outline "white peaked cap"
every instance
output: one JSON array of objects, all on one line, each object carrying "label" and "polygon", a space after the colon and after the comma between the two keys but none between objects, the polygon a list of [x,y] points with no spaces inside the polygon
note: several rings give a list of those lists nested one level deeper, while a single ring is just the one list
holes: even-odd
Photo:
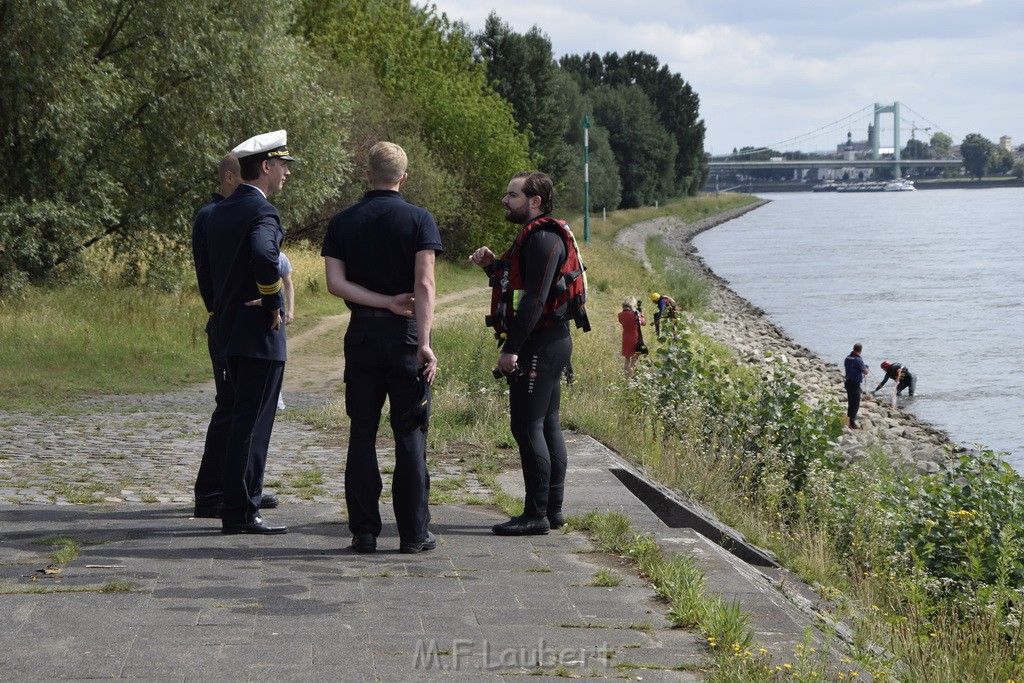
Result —
[{"label": "white peaked cap", "polygon": [[294,160],[287,149],[287,133],[284,129],[254,136],[245,141],[233,149],[232,153],[241,160],[256,157],[260,159],[282,159],[288,161]]}]

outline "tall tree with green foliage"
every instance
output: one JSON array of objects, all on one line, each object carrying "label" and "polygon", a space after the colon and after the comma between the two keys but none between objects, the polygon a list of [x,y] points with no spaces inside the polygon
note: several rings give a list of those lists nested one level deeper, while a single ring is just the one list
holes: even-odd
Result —
[{"label": "tall tree with green foliage", "polygon": [[902,159],[921,160],[932,158],[932,150],[927,144],[920,140],[914,139],[910,139],[907,143],[901,154]]},{"label": "tall tree with green foliage", "polygon": [[673,73],[652,54],[638,51],[631,51],[621,56],[616,53],[608,53],[601,59],[594,53],[566,56],[559,61],[561,67],[571,72],[582,82],[592,86],[639,87],[655,107],[661,124],[675,140],[677,148],[673,172],[673,194],[695,195],[707,179],[709,168],[704,149],[705,125],[699,117],[699,97],[681,76]]},{"label": "tall tree with green foliage", "polygon": [[[588,99],[583,97],[575,80],[558,66],[554,59],[550,41],[536,26],[525,34],[517,34],[492,11],[483,31],[474,36],[474,41],[487,67],[488,78],[493,88],[512,104],[515,117],[521,131],[529,134],[531,150],[539,161],[539,169],[551,175],[558,189],[560,207],[578,210],[584,209],[583,156],[583,117],[594,113]],[[589,138],[590,182],[591,206],[617,208],[621,199],[621,184],[614,155],[610,149],[608,131],[592,121]]]},{"label": "tall tree with green foliage", "polygon": [[[220,156],[248,136],[278,128],[288,128],[292,147],[302,162],[284,199],[283,215],[301,216],[323,203],[346,164],[342,151],[346,104],[317,86],[318,62],[300,41],[288,36],[291,0],[266,0],[255,13],[249,7],[202,0],[166,2],[83,0],[70,4],[56,0],[14,0],[0,4],[0,173],[0,290],[11,291],[72,264],[83,249],[98,242],[110,245],[131,280],[173,288],[181,282],[192,215],[215,186],[215,165]],[[314,184],[303,183],[302,177],[317,178]]]},{"label": "tall tree with green foliage", "polygon": [[1012,170],[1014,162],[1014,157],[1010,151],[998,145],[993,145],[990,151],[988,168],[990,172],[997,174],[1007,174]]},{"label": "tall tree with green foliage", "polygon": [[620,205],[622,189],[616,158],[610,146],[608,130],[595,122],[592,106],[588,98],[583,96],[571,75],[559,69],[555,76],[555,97],[558,108],[563,114],[562,144],[570,160],[567,171],[557,179],[560,197],[557,203],[559,207],[582,211],[586,204],[584,192],[584,137],[582,124],[585,117],[589,117],[590,126],[588,138],[589,184],[589,206],[596,210],[604,208],[615,209]]},{"label": "tall tree with green foliage", "polygon": [[488,81],[493,89],[511,104],[520,131],[529,134],[531,151],[539,161],[539,169],[556,178],[562,178],[570,161],[562,139],[562,132],[565,126],[565,113],[559,109],[556,97],[556,76],[558,71],[549,39],[535,26],[525,34],[518,34],[493,11],[487,18],[483,31],[474,35],[473,40],[486,65]]},{"label": "tall tree with green foliage", "polygon": [[942,132],[935,132],[930,139],[929,146],[934,154],[934,158],[948,158],[952,149],[953,141],[952,137]]},{"label": "tall tree with green foliage", "polygon": [[968,174],[979,179],[984,176],[989,167],[993,143],[979,134],[973,133],[966,136],[960,146],[964,167]]},{"label": "tall tree with green foliage", "polygon": [[621,209],[650,205],[673,196],[675,158],[677,151],[677,143],[660,123],[655,108],[641,89],[630,87],[601,87],[592,91],[590,95],[593,104],[594,118],[609,131],[609,143],[615,155],[622,187]]},{"label": "tall tree with green foliage", "polygon": [[457,204],[460,212],[448,222],[439,224],[447,250],[455,254],[486,241],[504,240],[512,230],[504,221],[500,201],[512,173],[534,167],[526,135],[518,131],[511,106],[488,86],[485,67],[473,59],[473,44],[462,28],[435,14],[434,8],[416,8],[407,0],[302,0],[297,16],[298,26],[314,47],[328,54],[343,69],[366,66],[395,105],[408,108],[419,125],[419,133],[434,159],[449,174],[460,179],[467,190],[460,196],[446,199]]}]

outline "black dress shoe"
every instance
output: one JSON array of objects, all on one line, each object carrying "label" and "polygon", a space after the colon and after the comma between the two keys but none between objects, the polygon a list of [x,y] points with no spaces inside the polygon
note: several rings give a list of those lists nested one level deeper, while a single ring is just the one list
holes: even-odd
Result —
[{"label": "black dress shoe", "polygon": [[554,511],[550,509],[547,514],[547,518],[551,529],[558,529],[566,525],[566,520],[561,510]]},{"label": "black dress shoe", "polygon": [[195,507],[193,517],[196,518],[220,518],[222,513],[223,503],[215,503],[213,504],[197,504]]},{"label": "black dress shoe", "polygon": [[374,553],[376,549],[376,538],[371,532],[359,532],[354,535],[351,546],[357,553]]},{"label": "black dress shoe", "polygon": [[400,553],[410,554],[436,549],[437,539],[429,530],[425,538],[416,542],[400,542]]},{"label": "black dress shoe", "polygon": [[492,526],[492,532],[497,535],[507,536],[528,535],[543,535],[549,533],[551,526],[546,517],[530,518],[523,515],[511,518],[508,522]]},{"label": "black dress shoe", "polygon": [[279,507],[279,498],[275,494],[269,493],[264,493],[261,498],[260,509],[271,509]]},{"label": "black dress shoe", "polygon": [[241,524],[224,524],[222,527],[222,533],[227,534],[259,534],[266,535],[287,533],[287,526],[269,524],[260,517],[254,517],[251,521]]}]

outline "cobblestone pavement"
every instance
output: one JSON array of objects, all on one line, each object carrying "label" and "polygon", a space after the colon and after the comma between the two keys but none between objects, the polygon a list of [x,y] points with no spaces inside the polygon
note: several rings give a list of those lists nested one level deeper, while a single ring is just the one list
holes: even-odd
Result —
[{"label": "cobblestone pavement", "polygon": [[[0,409],[0,503],[44,503],[62,505],[96,502],[167,503],[191,503],[208,422],[214,406],[213,381],[169,393],[84,397],[53,407],[14,412]],[[343,467],[347,425],[331,431],[314,429],[294,417],[296,410],[315,408],[341,396],[342,340],[348,315],[321,318],[313,327],[289,339],[289,356],[285,379],[286,410],[278,412],[271,441],[265,480],[267,490],[283,495],[283,500],[300,500],[289,491],[315,473],[316,485],[303,487],[302,500],[340,503],[344,498]],[[438,300],[438,318],[460,315],[465,301],[478,291],[468,290],[449,293]],[[394,465],[386,427],[378,448],[383,474]],[[463,476],[440,463],[432,463],[431,477]],[[467,484],[472,495],[479,486],[471,476]]]},{"label": "cobblestone pavement", "polygon": [[[92,502],[191,503],[194,480],[201,459],[205,432],[214,403],[212,384],[171,393],[84,398],[52,411],[14,412],[0,410],[0,503],[42,503],[61,504]],[[267,482],[287,481],[307,469],[322,472],[324,496],[336,501],[343,497],[342,468],[344,442],[342,433],[321,432],[288,417],[288,408],[277,415],[266,476]],[[313,395],[288,395],[291,409],[314,405],[322,399]]]},{"label": "cobblestone pavement", "polygon": [[[0,412],[0,503],[80,504],[85,503],[127,503],[192,504],[192,489],[201,458],[207,424],[213,405],[213,384],[172,393],[86,398],[55,412]],[[284,501],[342,504],[344,499],[344,451],[347,438],[344,429],[317,430],[290,416],[289,411],[321,405],[325,399],[315,394],[286,393],[288,408],[277,415],[265,477],[267,490],[278,492]],[[463,488],[470,495],[486,493],[474,476],[444,462],[431,462],[431,476],[436,482],[447,477],[467,477]],[[386,479],[393,466],[393,451],[384,438],[378,448],[385,485],[384,501],[389,490]],[[314,483],[296,490],[301,481]]]}]

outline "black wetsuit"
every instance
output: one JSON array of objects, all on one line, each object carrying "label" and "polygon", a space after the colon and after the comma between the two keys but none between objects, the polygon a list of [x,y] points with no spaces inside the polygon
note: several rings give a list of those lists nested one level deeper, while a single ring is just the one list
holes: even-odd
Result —
[{"label": "black wetsuit", "polygon": [[897,381],[897,394],[900,394],[905,389],[909,388],[909,395],[914,397],[916,386],[916,379],[906,367],[899,363],[892,363],[886,371],[886,373],[882,380],[875,389],[876,393],[890,379]]},{"label": "black wetsuit", "polygon": [[520,258],[523,271],[524,290],[503,348],[504,353],[518,354],[518,371],[509,378],[511,431],[519,447],[525,486],[524,517],[539,518],[561,512],[567,463],[567,454],[559,420],[561,378],[571,359],[572,343],[568,322],[541,321],[545,299],[560,268],[567,256],[566,245],[560,236],[551,230],[539,229],[524,241]]}]

